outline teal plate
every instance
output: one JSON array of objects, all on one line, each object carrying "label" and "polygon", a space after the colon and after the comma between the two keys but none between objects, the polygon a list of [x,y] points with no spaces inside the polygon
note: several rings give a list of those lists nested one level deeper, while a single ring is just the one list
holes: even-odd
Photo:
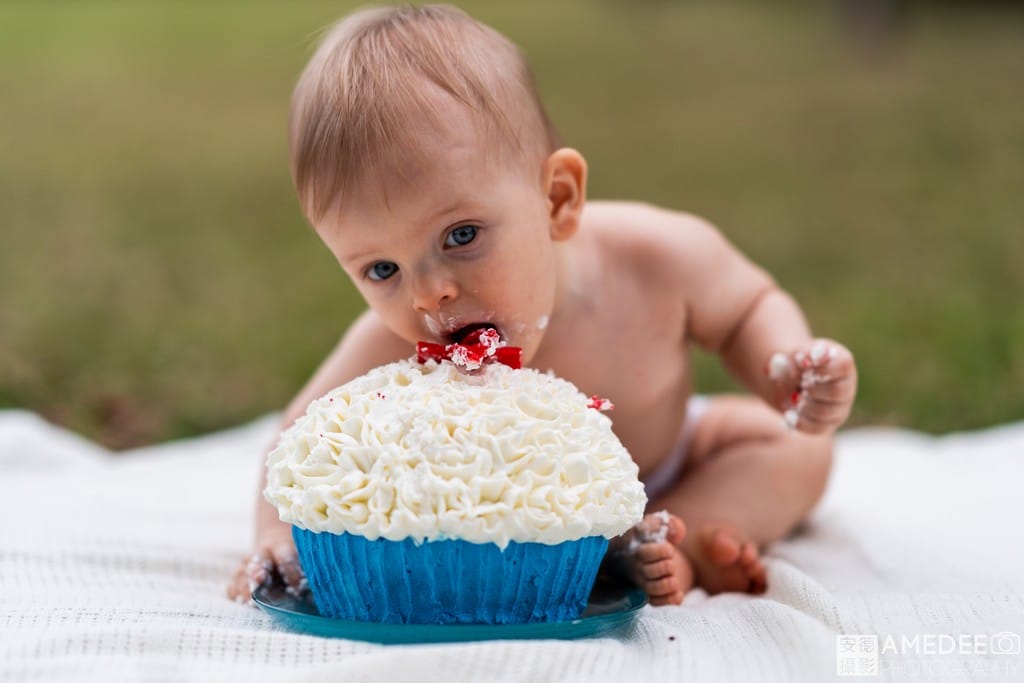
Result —
[{"label": "teal plate", "polygon": [[255,604],[286,629],[314,635],[386,644],[438,643],[516,639],[573,639],[603,635],[630,624],[648,601],[643,591],[631,586],[603,583],[596,586],[581,617],[572,621],[493,625],[485,624],[463,625],[395,624],[341,620],[321,616],[308,593],[298,597],[289,594],[278,585],[257,587],[252,596]]}]

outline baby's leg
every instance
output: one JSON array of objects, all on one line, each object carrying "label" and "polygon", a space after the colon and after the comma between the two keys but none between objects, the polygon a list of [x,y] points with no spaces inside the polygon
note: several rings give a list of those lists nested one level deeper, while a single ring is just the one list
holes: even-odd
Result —
[{"label": "baby's leg", "polygon": [[695,583],[711,593],[730,591],[762,592],[766,586],[758,551],[765,544],[783,537],[803,519],[823,494],[831,464],[832,444],[831,437],[811,436],[785,429],[778,414],[754,397],[726,396],[713,398],[694,434],[684,472],[675,486],[658,499],[648,502],[648,512],[663,509],[684,519],[688,531],[680,546],[692,569]]}]

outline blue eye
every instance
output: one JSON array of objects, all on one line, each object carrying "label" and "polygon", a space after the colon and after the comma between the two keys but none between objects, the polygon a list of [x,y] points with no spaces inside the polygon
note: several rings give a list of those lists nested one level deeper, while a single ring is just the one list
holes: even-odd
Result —
[{"label": "blue eye", "polygon": [[453,229],[447,236],[444,243],[446,247],[452,247],[463,246],[472,242],[476,237],[478,230],[477,226],[469,225],[463,225]]},{"label": "blue eye", "polygon": [[386,280],[395,274],[398,270],[398,267],[394,262],[376,262],[368,269],[367,276],[370,280],[381,281]]}]

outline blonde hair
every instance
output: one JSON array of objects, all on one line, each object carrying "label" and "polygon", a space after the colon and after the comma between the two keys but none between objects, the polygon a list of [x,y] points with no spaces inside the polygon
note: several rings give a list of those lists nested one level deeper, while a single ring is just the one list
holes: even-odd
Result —
[{"label": "blonde hair", "polygon": [[542,105],[532,75],[519,48],[502,35],[450,5],[428,5],[421,8],[410,6],[362,9],[331,26],[302,74],[293,93],[290,118],[290,158],[292,177],[304,214],[314,225],[322,219],[334,201],[376,165],[395,161],[396,155],[418,151],[417,131],[408,123],[415,117],[437,125],[440,119],[424,85],[432,83],[466,107],[498,151],[537,163],[560,146],[559,138]]}]

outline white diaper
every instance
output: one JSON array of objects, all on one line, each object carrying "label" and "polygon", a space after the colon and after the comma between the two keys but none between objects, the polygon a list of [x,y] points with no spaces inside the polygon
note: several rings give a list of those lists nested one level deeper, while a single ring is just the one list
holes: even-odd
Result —
[{"label": "white diaper", "polygon": [[686,461],[691,444],[697,425],[708,409],[710,397],[702,395],[692,395],[687,402],[686,413],[675,448],[670,453],[659,465],[656,469],[643,479],[646,493],[649,501],[655,500],[668,491],[678,479]]}]

